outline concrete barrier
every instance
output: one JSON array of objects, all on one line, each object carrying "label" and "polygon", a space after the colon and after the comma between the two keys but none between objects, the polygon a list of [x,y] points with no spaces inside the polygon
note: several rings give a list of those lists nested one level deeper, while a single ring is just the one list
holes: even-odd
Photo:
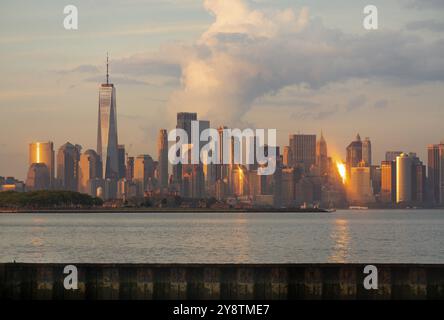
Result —
[{"label": "concrete barrier", "polygon": [[185,264],[181,265],[165,264],[75,264],[78,271],[78,290],[66,290],[63,285],[66,275],[62,273],[66,264],[0,264],[0,298],[4,299],[69,300],[75,299],[79,300],[183,300],[187,299],[200,300],[274,300],[301,299],[305,300],[332,299],[352,300],[357,299],[444,299],[444,265],[432,265],[376,264],[378,271],[378,290],[368,290],[364,288],[364,264],[299,264],[253,265],[233,264],[209,265]]}]

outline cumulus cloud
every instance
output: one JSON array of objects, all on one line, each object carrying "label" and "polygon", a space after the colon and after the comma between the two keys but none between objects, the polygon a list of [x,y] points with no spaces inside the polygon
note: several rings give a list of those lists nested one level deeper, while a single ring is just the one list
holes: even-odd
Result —
[{"label": "cumulus cloud", "polygon": [[310,20],[308,8],[302,8],[298,13],[291,9],[269,12],[251,9],[244,0],[206,0],[203,5],[214,17],[215,21],[180,61],[182,87],[172,95],[169,105],[171,113],[188,110],[196,110],[204,117],[226,122],[227,124],[238,123],[249,110],[256,99],[289,86],[303,84],[315,89],[333,82],[344,81],[355,78],[379,78],[398,83],[406,83],[444,80],[444,61],[441,53],[444,48],[444,42],[425,43],[420,37],[400,32],[385,32],[381,31],[359,35],[346,34],[341,31],[328,29],[318,20]]},{"label": "cumulus cloud", "polygon": [[406,6],[411,8],[418,9],[440,9],[444,8],[444,1],[440,0],[403,0],[406,2]]},{"label": "cumulus cloud", "polygon": [[444,31],[444,23],[443,21],[431,20],[420,20],[416,21],[413,21],[406,24],[406,28],[410,30],[427,30],[435,32],[440,32]]},{"label": "cumulus cloud", "polygon": [[99,68],[96,66],[88,64],[83,64],[85,65],[80,65],[76,67],[70,69],[62,70],[57,71],[57,73],[63,74],[76,73],[87,73],[94,74],[99,72]]}]

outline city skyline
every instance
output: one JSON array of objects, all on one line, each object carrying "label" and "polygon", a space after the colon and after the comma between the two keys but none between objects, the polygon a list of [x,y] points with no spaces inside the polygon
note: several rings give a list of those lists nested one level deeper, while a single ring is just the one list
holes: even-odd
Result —
[{"label": "city skyline", "polygon": [[[372,139],[374,163],[382,161],[387,150],[400,150],[417,153],[421,159],[427,159],[427,145],[444,140],[440,122],[443,115],[442,102],[442,31],[434,22],[443,16],[432,1],[401,0],[392,2],[374,1],[381,14],[379,31],[369,32],[362,29],[362,10],[364,2],[343,0],[340,5],[327,5],[327,1],[240,1],[203,1],[130,2],[113,0],[110,6],[77,1],[80,17],[80,29],[74,32],[64,30],[61,23],[61,9],[56,1],[47,0],[34,4],[25,4],[33,8],[25,16],[16,16],[22,1],[5,3],[1,14],[0,41],[6,50],[1,55],[0,64],[6,75],[0,82],[0,114],[3,119],[0,138],[0,175],[9,175],[24,179],[27,173],[27,144],[32,141],[52,141],[58,147],[69,141],[95,151],[96,122],[84,120],[97,117],[97,83],[104,82],[105,66],[102,59],[106,51],[111,51],[112,82],[120,89],[117,116],[119,120],[119,143],[126,145],[126,153],[156,155],[158,131],[163,128],[173,128],[177,112],[196,111],[203,119],[211,119],[213,126],[278,128],[278,145],[285,146],[289,134],[302,133],[319,135],[322,129],[329,142],[329,150],[345,160],[345,147],[357,133]],[[341,59],[346,59],[350,67],[332,70],[325,60],[342,67]],[[199,90],[210,89],[215,88],[211,96],[202,95]],[[282,53],[269,49],[276,45],[282,47]],[[13,24],[18,26],[14,31],[7,27]],[[280,67],[285,66],[289,73],[283,73]],[[247,21],[255,28],[250,28],[242,22]],[[424,60],[420,70],[416,62]],[[43,16],[47,23],[40,23]]]}]

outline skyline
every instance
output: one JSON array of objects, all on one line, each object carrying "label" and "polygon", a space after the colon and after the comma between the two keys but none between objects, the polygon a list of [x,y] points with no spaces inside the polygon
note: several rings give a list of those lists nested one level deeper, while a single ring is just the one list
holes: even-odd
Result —
[{"label": "skyline", "polygon": [[[418,153],[421,159],[427,159],[427,145],[444,140],[440,120],[443,115],[442,102],[443,58],[438,55],[442,50],[442,28],[418,21],[435,21],[443,14],[425,5],[433,1],[421,1],[423,7],[415,5],[415,1],[398,1],[390,4],[374,1],[381,13],[380,30],[368,33],[360,29],[362,17],[360,2],[342,1],[344,12],[321,1],[310,2],[307,9],[302,9],[308,2],[266,1],[247,3],[233,0],[229,3],[237,9],[229,12],[217,1],[185,1],[176,9],[177,2],[141,1],[113,1],[104,13],[97,13],[97,5],[75,0],[80,12],[80,29],[68,34],[61,26],[61,7],[53,1],[43,1],[33,16],[10,14],[24,2],[6,3],[1,14],[2,22],[0,41],[5,49],[0,55],[0,64],[6,75],[0,82],[0,112],[2,119],[0,146],[0,175],[11,175],[24,180],[27,166],[27,146],[30,141],[53,141],[57,148],[68,141],[84,146],[84,150],[95,148],[97,105],[97,86],[104,81],[104,52],[111,51],[111,81],[118,87],[117,103],[120,143],[125,144],[130,154],[156,154],[158,130],[162,128],[172,128],[177,111],[193,111],[210,120],[212,126],[274,128],[278,129],[278,145],[285,146],[289,134],[300,132],[318,134],[322,129],[331,150],[345,160],[345,146],[358,133],[372,139],[374,161],[379,163],[387,150],[399,150]],[[217,112],[221,105],[207,103],[208,96],[199,94],[203,84],[213,84],[222,84],[210,97],[227,103],[228,117]],[[117,35],[104,15],[122,8],[122,14],[112,16],[121,31]],[[283,46],[282,56],[270,53],[269,48],[274,45]],[[25,17],[29,21],[12,32],[11,25]],[[240,21],[246,17],[252,19],[253,29],[246,28]],[[223,86],[238,73],[242,77],[230,87]],[[323,57],[339,65],[334,69],[322,62]],[[268,73],[272,76],[256,83],[257,76]],[[341,67],[342,56],[351,64],[348,68]],[[142,27],[141,21],[156,21],[147,28]],[[94,19],[105,23],[102,28],[92,23]],[[415,62],[421,62],[422,71],[411,65]],[[233,73],[224,73],[227,64],[232,67]],[[334,53],[325,55],[322,44]],[[305,69],[300,66],[303,58],[308,58]],[[265,69],[261,59],[274,67]],[[283,66],[289,71],[290,76],[279,70]],[[128,22],[129,12],[134,20],[133,26]],[[374,58],[374,49],[381,56],[380,60]],[[41,23],[42,18],[50,16],[48,23]],[[293,40],[292,45],[284,46],[287,39]],[[41,43],[47,43],[49,47],[42,49]],[[395,46],[386,47],[396,39]],[[397,9],[401,12],[392,20]],[[339,50],[341,45],[349,50]],[[193,96],[183,95],[191,91]],[[418,109],[424,116],[418,117]],[[307,54],[312,48],[313,56]],[[36,53],[36,44],[41,52]]]}]

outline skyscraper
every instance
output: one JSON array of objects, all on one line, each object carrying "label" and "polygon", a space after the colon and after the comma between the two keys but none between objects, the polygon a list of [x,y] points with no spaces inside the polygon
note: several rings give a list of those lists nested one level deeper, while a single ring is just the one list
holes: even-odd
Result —
[{"label": "skyscraper", "polygon": [[396,161],[396,158],[402,154],[404,152],[400,151],[387,151],[385,155],[385,161]]},{"label": "skyscraper", "polygon": [[396,202],[396,161],[383,161],[381,164],[381,189],[380,198],[381,202],[386,203],[392,203]]},{"label": "skyscraper", "polygon": [[324,176],[328,174],[328,159],[327,144],[325,140],[322,132],[321,131],[321,136],[319,141],[317,142],[316,149],[316,163],[319,168],[320,174],[322,176]]},{"label": "skyscraper", "polygon": [[128,157],[126,163],[126,180],[128,181],[132,181],[134,176],[134,164],[135,160],[134,157]]},{"label": "skyscraper", "polygon": [[60,147],[57,154],[57,176],[58,188],[63,189],[61,190],[77,191],[78,186],[79,170],[79,164],[80,158],[81,146],[72,144],[68,142]]},{"label": "skyscraper", "polygon": [[431,192],[431,199],[434,204],[444,204],[444,143],[441,144],[428,145],[428,176]]},{"label": "skyscraper", "polygon": [[374,201],[373,191],[371,181],[371,168],[365,165],[364,161],[362,161],[359,166],[351,168],[351,172],[349,186],[348,198],[350,203],[358,205],[365,205]]},{"label": "skyscraper", "polygon": [[412,202],[412,158],[407,154],[403,153],[397,157],[396,163],[397,171],[397,180],[396,184],[397,188],[397,192],[396,203],[404,203],[408,204]]},{"label": "skyscraper", "polygon": [[117,119],[116,106],[116,91],[114,85],[109,83],[108,60],[107,56],[107,66],[106,83],[101,85],[99,91],[98,127],[97,146],[97,152],[101,158],[102,163],[103,177],[105,179],[117,180],[119,176],[118,147]]},{"label": "skyscraper", "polygon": [[50,187],[50,176],[48,168],[45,163],[35,163],[31,164],[27,174],[26,187],[27,191],[31,191],[46,190]]},{"label": "skyscraper", "polygon": [[125,178],[126,174],[126,164],[125,162],[126,158],[125,145],[120,145],[119,143],[118,148],[118,166],[119,170],[118,177],[120,179]]},{"label": "skyscraper", "polygon": [[372,164],[372,150],[370,138],[366,137],[362,143],[362,159],[366,165],[367,166],[371,166]]},{"label": "skyscraper", "polygon": [[151,156],[147,155],[140,155],[135,158],[134,165],[134,174],[133,181],[137,183],[138,187],[138,192],[141,197],[145,191],[147,191],[150,180],[154,177],[154,162]]},{"label": "skyscraper", "polygon": [[159,182],[160,188],[163,189],[168,187],[168,181],[169,177],[168,172],[168,134],[166,129],[161,129],[159,133],[158,140],[158,164]]},{"label": "skyscraper", "polygon": [[187,144],[191,143],[191,125],[192,121],[197,121],[197,113],[191,113],[183,112],[177,114],[177,123],[176,128],[185,130],[188,136],[188,141],[183,144]]},{"label": "skyscraper", "polygon": [[102,172],[100,157],[98,155],[94,150],[88,150],[81,154],[80,158],[79,167],[79,185],[78,190],[79,192],[89,194],[96,197],[97,191],[95,185],[99,184],[97,180],[101,180]]},{"label": "skyscraper", "polygon": [[[197,113],[194,113],[182,112],[177,114],[177,119],[176,128],[178,129],[182,129],[187,133],[188,137],[188,141],[184,141],[181,143],[186,144],[190,144],[191,142],[191,125],[192,121],[197,121]],[[182,165],[183,164],[179,163],[178,164],[173,166],[173,180],[175,184],[180,185],[181,185],[182,179]],[[182,156],[179,154],[177,154],[177,156]]]},{"label": "skyscraper", "polygon": [[304,171],[309,171],[311,166],[316,163],[316,135],[295,134],[297,135],[290,135],[290,141],[289,148],[290,146],[292,165],[294,167],[301,166],[306,170]]},{"label": "skyscraper", "polygon": [[346,149],[346,160],[347,176],[350,177],[351,172],[351,168],[356,167],[358,167],[362,160],[362,142],[359,134],[357,134],[356,139],[355,141],[352,141]]},{"label": "skyscraper", "polygon": [[49,171],[49,187],[53,186],[55,178],[55,158],[54,147],[53,142],[34,142],[29,144],[29,166],[35,163],[44,163]]}]

